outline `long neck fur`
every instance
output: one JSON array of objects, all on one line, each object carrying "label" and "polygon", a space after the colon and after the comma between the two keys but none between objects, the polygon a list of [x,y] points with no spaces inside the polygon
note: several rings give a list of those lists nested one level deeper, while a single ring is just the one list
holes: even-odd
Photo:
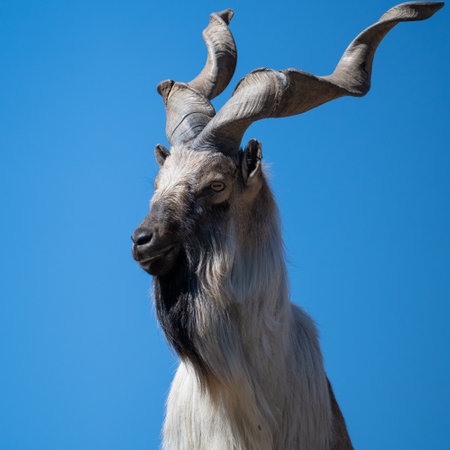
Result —
[{"label": "long neck fur", "polygon": [[226,235],[212,244],[214,249],[212,253],[200,255],[196,272],[197,286],[192,303],[194,307],[195,325],[191,336],[194,348],[204,367],[200,368],[196,361],[183,357],[169,395],[163,445],[165,449],[235,449],[258,450],[273,449],[320,450],[330,449],[332,417],[326,376],[324,370],[315,327],[311,319],[299,308],[290,303],[278,212],[269,187],[265,181],[257,198],[246,207],[233,213],[234,222],[229,224]]}]

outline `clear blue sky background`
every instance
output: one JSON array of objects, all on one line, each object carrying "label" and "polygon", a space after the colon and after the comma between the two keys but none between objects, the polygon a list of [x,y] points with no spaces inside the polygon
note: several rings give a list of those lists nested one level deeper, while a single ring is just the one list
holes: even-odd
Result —
[{"label": "clear blue sky background", "polygon": [[[234,80],[214,106],[222,105],[239,79],[252,69],[264,66],[279,69],[294,67],[320,75],[330,74],[350,40],[392,6],[395,0],[201,2],[100,1],[0,1],[0,190],[2,218],[0,222],[0,450],[100,450],[157,449],[165,400],[177,363],[158,328],[150,299],[150,278],[132,260],[130,234],[147,212],[156,167],[152,147],[159,142],[165,144],[165,112],[155,84],[168,77],[187,82],[201,70],[207,54],[201,36],[210,12],[232,7],[236,13],[231,25],[240,55]],[[450,284],[449,5],[426,22],[400,24],[385,38],[375,57],[372,91],[363,99],[343,98],[298,117],[258,122],[245,135],[263,141],[264,160],[271,165],[272,183],[281,211],[294,301],[303,306],[317,321],[327,368],[357,450],[450,449],[449,317]]]}]

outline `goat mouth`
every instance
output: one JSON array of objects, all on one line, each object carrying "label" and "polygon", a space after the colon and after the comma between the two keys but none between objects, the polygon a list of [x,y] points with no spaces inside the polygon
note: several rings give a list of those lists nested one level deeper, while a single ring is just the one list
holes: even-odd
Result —
[{"label": "goat mouth", "polygon": [[152,253],[152,255],[145,257],[141,258],[139,262],[141,264],[145,264],[154,260],[158,259],[167,255],[170,251],[174,250],[174,245],[169,245]]},{"label": "goat mouth", "polygon": [[175,261],[178,250],[176,245],[171,244],[154,252],[150,256],[143,255],[138,261],[141,267],[147,272],[152,275],[162,275],[168,272],[172,267]]}]

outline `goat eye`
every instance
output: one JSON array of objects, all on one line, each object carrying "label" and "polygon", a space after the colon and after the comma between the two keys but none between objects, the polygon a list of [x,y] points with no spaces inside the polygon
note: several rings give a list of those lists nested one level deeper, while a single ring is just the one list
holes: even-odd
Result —
[{"label": "goat eye", "polygon": [[220,191],[224,190],[225,186],[225,184],[221,182],[217,181],[210,183],[210,187],[213,191],[217,192],[221,192]]}]

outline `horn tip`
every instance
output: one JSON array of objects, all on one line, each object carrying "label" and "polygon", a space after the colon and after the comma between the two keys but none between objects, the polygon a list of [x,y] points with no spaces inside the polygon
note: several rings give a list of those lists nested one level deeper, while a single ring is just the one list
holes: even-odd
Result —
[{"label": "horn tip", "polygon": [[161,82],[157,85],[157,91],[163,98],[166,103],[166,101],[168,96],[175,82],[174,80],[169,79]]},{"label": "horn tip", "polygon": [[438,1],[434,2],[428,2],[431,4],[429,5],[434,7],[436,11],[442,8],[445,4],[445,2],[441,1]]},{"label": "horn tip", "polygon": [[[439,10],[445,5],[445,2],[441,1],[438,1],[434,2],[418,2],[417,1],[417,6],[428,7],[429,13],[427,14],[429,14],[427,18],[430,17]],[[411,2],[411,4],[416,3],[416,2]]]},{"label": "horn tip", "polygon": [[227,9],[216,13],[211,14],[211,16],[215,15],[221,18],[226,24],[226,25],[230,25],[229,24],[234,15],[234,11],[231,9]]},{"label": "horn tip", "polygon": [[424,20],[429,18],[432,16],[446,4],[440,1],[435,2],[421,1],[413,1],[411,2],[401,3],[388,10],[379,20],[390,20],[411,21]]},{"label": "horn tip", "polygon": [[435,9],[436,7],[435,11],[437,11],[442,8],[445,4],[445,2],[435,2]]}]

